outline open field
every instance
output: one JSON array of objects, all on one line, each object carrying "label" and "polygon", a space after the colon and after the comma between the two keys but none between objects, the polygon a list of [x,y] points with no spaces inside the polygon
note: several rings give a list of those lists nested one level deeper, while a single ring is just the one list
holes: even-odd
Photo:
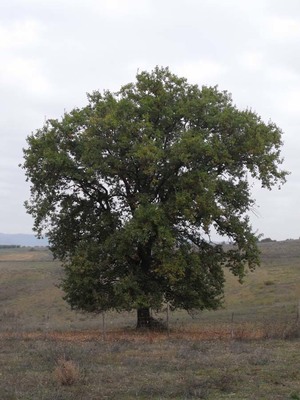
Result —
[{"label": "open field", "polygon": [[[262,256],[262,266],[253,273],[249,273],[242,286],[228,273],[224,309],[190,316],[183,312],[170,313],[169,332],[135,332],[135,313],[112,313],[105,316],[104,331],[101,316],[96,317],[72,312],[62,299],[62,294],[57,285],[62,273],[59,263],[53,261],[50,252],[41,248],[0,249],[0,400],[13,400],[114,399],[281,399],[300,399],[300,350],[299,327],[300,273],[300,240],[261,244]],[[166,322],[166,310],[154,315]]]}]

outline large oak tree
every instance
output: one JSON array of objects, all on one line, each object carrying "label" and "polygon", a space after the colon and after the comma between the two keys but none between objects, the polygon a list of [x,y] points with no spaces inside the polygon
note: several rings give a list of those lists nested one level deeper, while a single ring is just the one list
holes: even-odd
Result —
[{"label": "large oak tree", "polygon": [[[27,211],[34,217],[34,228],[38,235],[46,233],[55,256],[62,261],[65,273],[62,284],[66,299],[73,308],[93,312],[102,312],[110,309],[138,311],[138,326],[151,326],[150,310],[168,302],[171,307],[189,310],[216,309],[222,302],[224,282],[224,268],[229,268],[241,281],[248,267],[252,269],[260,263],[256,236],[253,232],[247,214],[256,205],[250,191],[253,178],[269,189],[284,182],[287,172],[280,170],[281,130],[272,122],[264,123],[257,114],[249,110],[238,111],[227,92],[220,92],[217,87],[190,85],[186,80],[171,73],[168,68],[156,68],[151,72],[137,73],[136,82],[123,86],[118,93],[96,91],[88,96],[88,106],[65,113],[61,120],[48,120],[43,127],[28,137],[28,146],[25,150],[23,167],[31,184],[31,198],[26,204]],[[231,240],[235,244],[227,251],[209,240],[210,231]]]}]

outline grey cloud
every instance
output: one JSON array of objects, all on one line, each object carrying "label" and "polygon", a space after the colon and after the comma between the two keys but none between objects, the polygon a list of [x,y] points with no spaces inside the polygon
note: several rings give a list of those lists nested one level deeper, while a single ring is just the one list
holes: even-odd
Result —
[{"label": "grey cloud", "polygon": [[[255,0],[247,3],[236,0],[187,0],[183,2],[178,0],[112,0],[63,1],[12,0],[0,4],[0,36],[2,27],[9,30],[15,25],[31,21],[36,36],[24,44],[6,47],[1,50],[0,77],[1,109],[0,132],[2,143],[0,150],[0,202],[0,231],[15,232],[30,232],[32,225],[30,217],[26,215],[22,203],[28,196],[29,186],[25,183],[24,172],[16,166],[22,161],[22,150],[27,135],[41,126],[46,118],[60,118],[64,111],[86,104],[86,93],[98,89],[117,90],[121,85],[134,80],[137,69],[151,69],[156,65],[169,66],[174,72],[187,77],[192,83],[216,85],[232,93],[234,102],[241,108],[251,107],[266,120],[271,119],[284,129],[286,168],[293,172],[284,188],[280,191],[267,192],[255,187],[253,194],[259,205],[260,217],[251,216],[256,228],[275,238],[287,236],[298,237],[297,228],[300,222],[300,216],[290,217],[291,209],[296,206],[299,193],[298,128],[297,95],[300,91],[300,59],[298,55],[298,39],[289,37],[279,40],[272,36],[270,21],[273,17],[300,20],[300,3],[296,0]],[[258,54],[258,64],[251,67],[247,54]],[[15,218],[9,209],[13,203]]]}]

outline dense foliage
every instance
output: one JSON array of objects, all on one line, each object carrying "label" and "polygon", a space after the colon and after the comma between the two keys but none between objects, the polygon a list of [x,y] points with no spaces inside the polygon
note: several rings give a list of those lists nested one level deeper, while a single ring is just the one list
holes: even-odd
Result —
[{"label": "dense foliage", "polygon": [[[166,301],[174,308],[191,309],[216,309],[222,301],[224,280],[224,267],[228,267],[239,279],[243,278],[246,268],[254,268],[259,262],[257,239],[251,228],[247,214],[254,206],[249,179],[255,178],[267,189],[285,181],[286,172],[280,170],[281,130],[273,123],[264,123],[257,114],[249,110],[240,111],[234,106],[228,92],[219,92],[217,87],[198,87],[171,73],[168,68],[157,68],[153,71],[138,73],[135,82],[122,87],[117,93],[95,91],[88,96],[89,103],[86,107],[65,113],[61,120],[48,120],[44,126],[28,137],[28,146],[24,151],[24,168],[31,185],[31,198],[26,204],[27,210],[34,218],[36,231],[39,235],[46,231],[55,256],[64,262],[65,276],[62,286],[72,307],[97,313],[110,309],[122,310],[158,308]],[[212,230],[236,244],[228,251],[210,241],[208,236]]]}]

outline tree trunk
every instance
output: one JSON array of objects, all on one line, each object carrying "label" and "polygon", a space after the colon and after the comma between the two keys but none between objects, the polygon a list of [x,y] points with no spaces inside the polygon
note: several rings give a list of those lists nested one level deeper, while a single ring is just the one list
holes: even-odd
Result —
[{"label": "tree trunk", "polygon": [[141,308],[137,310],[137,328],[151,328],[151,323],[152,319],[150,313],[150,308]]}]

